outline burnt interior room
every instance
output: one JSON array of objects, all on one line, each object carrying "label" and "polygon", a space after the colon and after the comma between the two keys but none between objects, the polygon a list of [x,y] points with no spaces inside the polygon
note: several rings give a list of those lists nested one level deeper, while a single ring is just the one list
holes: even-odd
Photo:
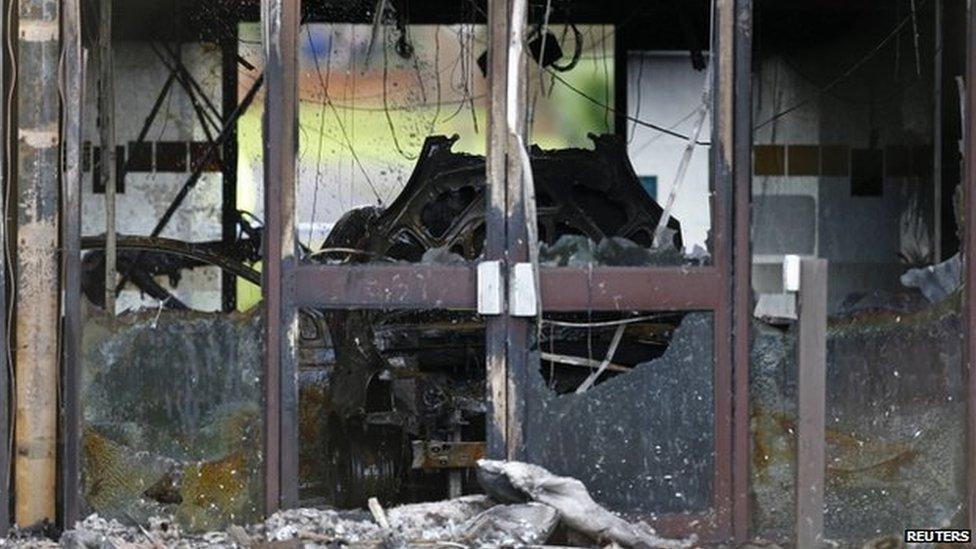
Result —
[{"label": "burnt interior room", "polygon": [[[976,105],[969,58],[974,16],[962,0],[646,0],[302,0],[9,0],[3,6],[4,151],[3,392],[0,533],[55,536],[115,521],[138,537],[204,540],[242,524],[250,542],[383,546],[383,538],[464,546],[539,545],[588,546],[736,546],[753,539],[780,546],[881,547],[910,528],[970,528],[976,483],[970,446],[976,420],[968,363],[976,342],[966,220],[973,207],[967,107]],[[564,481],[584,486],[589,514],[539,495]],[[533,528],[503,534],[497,513],[524,512]],[[441,510],[456,513],[425,529],[403,517]]]}]

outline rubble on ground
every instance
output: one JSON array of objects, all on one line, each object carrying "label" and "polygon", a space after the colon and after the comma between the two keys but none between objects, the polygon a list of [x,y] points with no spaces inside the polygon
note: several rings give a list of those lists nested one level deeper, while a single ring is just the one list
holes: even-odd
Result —
[{"label": "rubble on ground", "polygon": [[630,523],[597,504],[580,481],[567,477],[559,477],[538,466],[524,463],[481,460],[478,473],[488,495],[471,495],[443,501],[402,505],[385,510],[373,499],[369,510],[347,510],[304,508],[278,511],[262,523],[248,526],[231,526],[224,530],[201,533],[185,531],[172,518],[156,517],[141,525],[133,519],[122,521],[92,515],[77,524],[75,529],[64,532],[57,542],[29,532],[20,532],[0,542],[0,547],[37,548],[65,547],[71,549],[175,548],[184,549],[225,547],[282,548],[349,547],[353,548],[522,547],[558,543],[556,531],[560,529],[578,545],[580,539],[590,539],[592,548],[605,546],[677,549],[695,546],[695,539],[671,540],[660,537],[645,523]]}]

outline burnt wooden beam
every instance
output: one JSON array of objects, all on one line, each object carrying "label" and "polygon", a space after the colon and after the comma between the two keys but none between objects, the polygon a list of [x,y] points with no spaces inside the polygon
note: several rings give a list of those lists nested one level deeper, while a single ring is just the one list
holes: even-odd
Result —
[{"label": "burnt wooden beam", "polygon": [[56,506],[57,449],[59,356],[58,335],[60,320],[58,225],[59,201],[59,118],[58,71],[60,51],[60,2],[56,0],[18,0],[19,32],[17,39],[17,144],[18,166],[15,197],[17,226],[16,238],[17,258],[14,267],[16,309],[15,316],[15,441],[14,466],[15,522],[23,527],[55,520]]}]

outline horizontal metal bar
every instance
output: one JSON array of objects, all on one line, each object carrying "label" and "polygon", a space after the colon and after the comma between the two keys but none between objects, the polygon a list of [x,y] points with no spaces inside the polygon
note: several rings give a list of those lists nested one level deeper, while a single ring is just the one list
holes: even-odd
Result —
[{"label": "horizontal metal bar", "polygon": [[441,309],[477,309],[476,290],[477,282],[476,265],[444,265],[399,264],[395,265],[304,265],[294,268],[292,275],[296,307],[359,308],[383,309],[390,308]]},{"label": "horizontal metal bar", "polygon": [[540,274],[543,311],[618,310],[715,310],[721,302],[724,285],[719,271],[713,267],[679,268],[656,267],[651,268],[609,267],[596,267],[592,269],[558,268],[547,268],[543,267]]},{"label": "horizontal metal bar", "polygon": [[[292,277],[297,307],[361,308],[476,309],[477,272],[475,265],[440,265],[398,264],[394,265],[303,265],[295,268]],[[658,267],[652,268],[596,267],[592,269],[543,267],[540,275],[544,311],[615,310],[713,310],[720,304],[722,287],[720,272],[713,267],[675,268]]]}]

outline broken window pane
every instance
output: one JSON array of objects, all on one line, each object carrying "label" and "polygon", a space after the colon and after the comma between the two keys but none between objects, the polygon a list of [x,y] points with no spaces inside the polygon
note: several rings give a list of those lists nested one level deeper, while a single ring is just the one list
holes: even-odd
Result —
[{"label": "broken window pane", "polygon": [[[258,193],[260,165],[238,170],[238,158],[260,143],[259,81],[262,51],[247,28],[239,28],[240,10],[207,2],[172,7],[114,2],[115,18],[112,44],[114,95],[99,87],[100,71],[97,55],[88,63],[84,128],[85,149],[82,201],[84,325],[80,371],[82,517],[90,512],[128,524],[146,525],[148,517],[172,515],[180,527],[191,530],[216,529],[261,518],[263,496],[263,432],[262,323],[259,313],[237,299],[237,283],[258,284],[262,223],[259,211],[239,211],[241,200]],[[117,278],[106,283],[106,229],[111,225],[103,191],[114,187],[95,183],[112,166],[116,172]],[[104,147],[102,141],[105,118],[115,121],[114,147]],[[104,162],[91,155],[104,150],[116,150],[115,162]],[[94,34],[99,20],[86,11],[87,37]],[[112,291],[118,297],[114,310],[104,310]]]},{"label": "broken window pane", "polygon": [[[955,198],[962,183],[959,173],[960,105],[954,77],[965,63],[965,48],[948,37],[936,56],[936,35],[962,36],[964,8],[951,4],[825,7],[810,19],[770,5],[756,33],[766,37],[754,65],[755,160],[752,190],[754,247],[752,285],[758,300],[754,319],[751,378],[753,528],[766,539],[791,539],[795,523],[793,482],[796,460],[796,328],[790,320],[792,297],[783,294],[781,269],[784,253],[826,258],[829,263],[828,293],[804,298],[827,302],[825,536],[843,546],[861,546],[875,538],[902,539],[903,530],[921,524],[957,527],[965,526],[966,400],[959,235],[964,230]],[[767,161],[776,150],[786,166],[760,170],[760,155]]]},{"label": "broken window pane", "polygon": [[[664,314],[618,318],[616,322],[589,321],[586,314],[575,315],[576,323],[560,318],[544,328],[539,367],[528,370],[523,426],[525,460],[544,466],[555,473],[581,479],[597,502],[615,511],[632,514],[661,515],[676,513],[705,513],[713,509],[715,449],[713,314],[697,312],[678,315]],[[607,329],[613,334],[607,342]]]},{"label": "broken window pane", "polygon": [[173,515],[180,524],[192,530],[213,529],[260,518],[263,489],[262,464],[262,429],[261,322],[259,314],[215,314],[188,312],[149,311],[113,319],[100,312],[90,311],[84,327],[81,398],[83,414],[82,461],[83,514],[95,512],[105,517],[143,524],[151,516]]}]

